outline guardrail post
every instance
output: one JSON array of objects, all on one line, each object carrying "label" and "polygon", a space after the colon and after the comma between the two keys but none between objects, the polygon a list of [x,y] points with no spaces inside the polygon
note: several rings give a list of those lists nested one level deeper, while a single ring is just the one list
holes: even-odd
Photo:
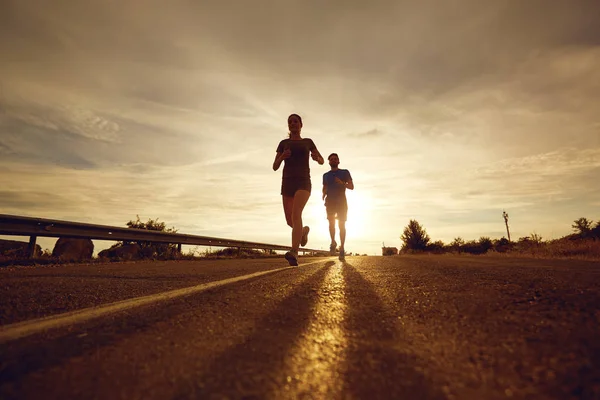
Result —
[{"label": "guardrail post", "polygon": [[32,235],[30,238],[28,246],[28,258],[34,258],[36,255],[36,242],[37,236]]}]

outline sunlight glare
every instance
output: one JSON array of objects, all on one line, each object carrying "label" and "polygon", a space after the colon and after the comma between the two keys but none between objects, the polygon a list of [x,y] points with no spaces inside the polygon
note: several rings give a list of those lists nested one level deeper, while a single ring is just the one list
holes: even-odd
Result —
[{"label": "sunlight glare", "polygon": [[[346,224],[347,232],[347,243],[351,244],[360,241],[370,240],[372,236],[376,233],[377,229],[369,224],[373,221],[374,209],[374,202],[369,192],[356,192],[348,190],[346,194],[348,205],[348,216]],[[318,198],[312,198],[307,205],[305,222],[311,226],[311,241],[316,248],[327,249],[330,242],[329,227],[324,203],[321,199],[321,193],[316,194],[314,190],[312,196],[318,195]],[[336,240],[339,244],[339,234],[338,225],[336,222]],[[355,247],[355,245],[346,248],[351,251],[350,247]]]}]

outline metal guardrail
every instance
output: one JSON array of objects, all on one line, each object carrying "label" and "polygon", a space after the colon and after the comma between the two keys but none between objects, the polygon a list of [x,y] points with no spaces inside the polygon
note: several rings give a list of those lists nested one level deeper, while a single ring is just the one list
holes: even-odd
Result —
[{"label": "metal guardrail", "polygon": [[[73,222],[67,221],[0,214],[0,235],[30,236],[28,251],[29,257],[35,256],[35,246],[37,237],[48,237],[81,238],[101,240],[128,241],[141,241],[177,244],[180,252],[182,245],[195,245],[238,248],[238,252],[241,248],[288,251],[292,250],[290,246],[236,240],[212,237],[129,228]],[[320,250],[301,248],[299,252],[320,252]]]}]

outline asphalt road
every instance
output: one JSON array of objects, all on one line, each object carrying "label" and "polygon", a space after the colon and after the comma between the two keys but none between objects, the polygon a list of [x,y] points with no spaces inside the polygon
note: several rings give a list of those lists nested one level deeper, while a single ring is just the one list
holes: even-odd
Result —
[{"label": "asphalt road", "polygon": [[333,258],[302,258],[299,268],[289,268],[283,259],[157,262],[2,268],[0,274],[0,399],[437,399],[600,399],[600,262],[459,256],[405,256],[401,257],[350,257],[343,263]]}]

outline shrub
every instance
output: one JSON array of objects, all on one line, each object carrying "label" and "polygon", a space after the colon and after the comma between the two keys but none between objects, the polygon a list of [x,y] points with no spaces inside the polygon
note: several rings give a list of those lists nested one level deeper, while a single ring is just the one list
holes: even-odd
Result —
[{"label": "shrub", "polygon": [[[111,250],[116,250],[116,248],[136,244],[139,246],[140,258],[167,259],[175,258],[180,255],[176,244],[166,243],[159,243],[144,241],[123,241],[112,247]],[[127,227],[134,229],[141,229],[173,233],[178,231],[174,228],[166,228],[166,224],[155,219],[155,220],[150,219],[146,222],[142,222],[138,216],[136,216],[136,220],[127,222]]]},{"label": "shrub", "polygon": [[430,239],[425,230],[417,221],[411,219],[408,224],[405,228],[401,237],[402,242],[403,240],[403,246],[402,250],[413,250],[422,251],[426,250]]}]

